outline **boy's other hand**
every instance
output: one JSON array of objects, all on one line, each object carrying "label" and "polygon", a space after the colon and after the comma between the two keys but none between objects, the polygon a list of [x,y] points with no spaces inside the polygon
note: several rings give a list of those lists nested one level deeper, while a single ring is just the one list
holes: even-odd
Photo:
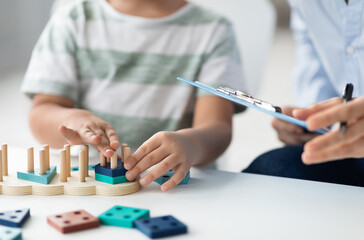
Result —
[{"label": "boy's other hand", "polygon": [[[287,122],[277,118],[274,118],[272,122],[272,127],[276,130],[279,140],[288,145],[300,145],[305,143],[313,138],[317,136],[318,135],[314,133],[304,132],[306,131],[302,128],[296,125]],[[295,108],[287,106],[286,106],[282,108],[282,113],[289,116],[293,116],[292,112]]]},{"label": "boy's other hand", "polygon": [[170,170],[173,169],[175,173],[168,181],[161,186],[161,191],[166,191],[176,186],[184,179],[191,167],[196,153],[195,146],[191,138],[180,132],[167,132],[163,131],[156,134],[139,147],[134,154],[133,154],[126,160],[124,165],[127,170],[129,170],[126,174],[127,179],[131,181],[133,180],[143,172],[154,165],[158,164],[155,168],[139,180],[139,181],[144,187]]},{"label": "boy's other hand", "polygon": [[91,144],[94,148],[103,153],[106,157],[110,158],[114,153],[117,149],[119,145],[119,140],[118,136],[115,131],[110,124],[99,118],[94,115],[86,110],[72,109],[70,115],[62,121],[62,123],[59,127],[60,132],[66,139],[69,143],[73,145],[86,144]]}]

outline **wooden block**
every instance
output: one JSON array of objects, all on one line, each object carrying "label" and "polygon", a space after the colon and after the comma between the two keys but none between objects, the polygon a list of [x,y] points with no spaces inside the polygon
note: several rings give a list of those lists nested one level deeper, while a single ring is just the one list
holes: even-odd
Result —
[{"label": "wooden block", "polygon": [[169,214],[168,216],[157,217],[153,218],[139,219],[134,222],[136,228],[142,232],[146,235],[151,238],[158,238],[170,236],[187,233],[187,226]]},{"label": "wooden block", "polygon": [[37,169],[33,172],[32,173],[22,172],[17,172],[17,178],[20,179],[35,182],[44,184],[48,184],[51,183],[52,179],[53,179],[57,172],[56,166],[52,166],[48,171],[47,169],[45,174],[41,174],[39,169]]},{"label": "wooden block", "polygon": [[[170,170],[170,171],[166,173],[162,176],[154,180],[154,182],[155,182],[161,185],[168,181],[172,176],[174,174],[174,170]],[[188,184],[190,177],[190,172],[188,172],[186,176],[178,185]]]},{"label": "wooden block", "polygon": [[85,151],[86,166],[85,171],[85,176],[88,177],[89,177],[88,167],[89,165],[89,146],[87,145],[83,145],[82,149]]},{"label": "wooden block", "polygon": [[0,182],[4,181],[3,180],[3,171],[2,156],[2,150],[0,150]]},{"label": "wooden block", "polygon": [[70,177],[71,175],[71,163],[70,148],[70,144],[66,144],[65,143],[64,148],[66,151],[66,161],[67,177]]},{"label": "wooden block", "polygon": [[60,170],[61,180],[59,181],[63,182],[67,182],[68,169],[67,171],[66,167],[67,169],[67,163],[66,150],[62,150],[60,153]]},{"label": "wooden block", "polygon": [[93,216],[87,212],[83,210],[76,210],[78,211],[74,211],[55,215],[47,217],[47,222],[53,227],[62,233],[67,233],[79,231],[94,228],[99,227],[100,223],[99,219]]},{"label": "wooden block", "polygon": [[100,166],[106,166],[106,161],[105,157],[101,152],[100,150]]},{"label": "wooden block", "polygon": [[116,169],[118,165],[117,157],[117,153],[116,150],[111,158],[110,168],[112,169]]},{"label": "wooden block", "polygon": [[126,179],[125,175],[123,176],[111,177],[100,174],[95,173],[95,180],[106,183],[111,184],[118,184],[128,182],[130,181]]},{"label": "wooden block", "polygon": [[45,144],[47,145],[43,145],[43,149],[45,152],[45,157],[46,161],[45,162],[45,166],[47,170],[50,168],[50,154],[49,145]]},{"label": "wooden block", "polygon": [[2,147],[2,164],[3,176],[8,176],[8,157],[7,144],[3,144]]},{"label": "wooden block", "polygon": [[95,165],[95,173],[111,177],[124,176],[127,171],[124,167],[122,162],[120,160],[118,161],[117,162],[117,168],[113,169],[111,169],[110,164],[109,162],[105,167],[100,166],[102,165],[100,164]]},{"label": "wooden block", "polygon": [[125,155],[124,151],[127,146],[128,148],[128,144],[122,144],[121,147],[121,156],[122,162],[125,162]]},{"label": "wooden block", "polygon": [[106,158],[108,164],[109,162],[110,164],[110,158]]},{"label": "wooden block", "polygon": [[47,167],[46,158],[46,152],[45,150],[41,150],[39,153],[39,164],[40,162],[39,174],[43,175],[46,174]]},{"label": "wooden block", "polygon": [[114,206],[114,207],[108,210],[102,214],[98,217],[100,220],[101,224],[106,225],[116,226],[129,228],[133,228],[134,226],[133,222],[138,219],[147,218],[149,218],[150,214],[149,210],[145,209],[141,209],[128,207],[120,206]]},{"label": "wooden block", "polygon": [[30,215],[30,209],[28,208],[24,209],[14,210],[10,211],[0,212],[0,225],[2,225],[10,227],[16,227],[20,228],[29,217]]},{"label": "wooden block", "polygon": [[18,240],[22,239],[22,231],[19,229],[6,227],[0,226],[0,239],[9,240]]},{"label": "wooden block", "polygon": [[85,150],[80,150],[79,155],[79,181],[81,182],[85,182],[85,176],[86,160],[86,155]]},{"label": "wooden block", "polygon": [[34,148],[30,147],[32,148],[28,148],[27,153],[27,171],[28,173],[33,172],[34,172]]}]

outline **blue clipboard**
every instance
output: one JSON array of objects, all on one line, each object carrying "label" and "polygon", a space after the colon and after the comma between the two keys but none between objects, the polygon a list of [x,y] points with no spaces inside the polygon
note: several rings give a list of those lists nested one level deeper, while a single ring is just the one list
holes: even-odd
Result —
[{"label": "blue clipboard", "polygon": [[[264,108],[255,105],[231,95],[226,94],[204,84],[200,83],[196,81],[191,81],[178,77],[177,80],[181,81],[199,88],[213,94],[231,101],[244,106],[255,109],[268,114],[275,117],[287,122],[297,125],[304,128],[305,129],[307,129],[307,124],[303,121],[278,112],[268,110]],[[326,129],[318,129],[313,132],[315,132],[321,134],[325,134],[330,130]]]}]

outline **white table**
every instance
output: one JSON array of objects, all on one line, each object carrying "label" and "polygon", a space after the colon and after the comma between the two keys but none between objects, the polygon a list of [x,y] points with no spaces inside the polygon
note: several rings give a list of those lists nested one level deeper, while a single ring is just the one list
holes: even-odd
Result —
[{"label": "white table", "polygon": [[[0,195],[0,210],[9,210],[30,207],[31,211],[31,217],[23,227],[23,239],[30,239],[128,239],[149,239],[137,230],[106,226],[86,231],[63,235],[51,227],[46,222],[46,216],[75,210],[83,209],[97,216],[113,206],[118,205],[150,209],[152,217],[171,214],[183,222],[188,226],[188,234],[170,238],[173,239],[280,239],[351,239],[364,239],[364,188],[352,187],[339,185],[247,174],[232,173],[194,167],[191,171],[191,179],[188,185],[180,186],[166,193],[160,191],[160,185],[153,183],[134,194],[117,197],[91,196],[80,197],[63,195],[59,196],[14,196]],[[11,169],[16,169],[17,162],[25,160],[24,156],[25,150],[14,153],[14,149],[9,149],[9,156],[16,161],[9,159],[9,165]]]}]

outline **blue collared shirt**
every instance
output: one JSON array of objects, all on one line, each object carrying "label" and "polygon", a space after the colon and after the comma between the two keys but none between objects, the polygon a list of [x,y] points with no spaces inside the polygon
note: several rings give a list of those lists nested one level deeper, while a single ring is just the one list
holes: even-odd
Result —
[{"label": "blue collared shirt", "polygon": [[291,6],[292,11],[291,16],[291,26],[296,40],[297,56],[297,62],[294,74],[294,93],[299,107],[304,107],[316,102],[322,101],[334,97],[341,96],[346,83],[350,82],[354,84],[354,90],[353,97],[364,95],[364,0],[349,0],[348,4],[343,0],[288,0]]}]

